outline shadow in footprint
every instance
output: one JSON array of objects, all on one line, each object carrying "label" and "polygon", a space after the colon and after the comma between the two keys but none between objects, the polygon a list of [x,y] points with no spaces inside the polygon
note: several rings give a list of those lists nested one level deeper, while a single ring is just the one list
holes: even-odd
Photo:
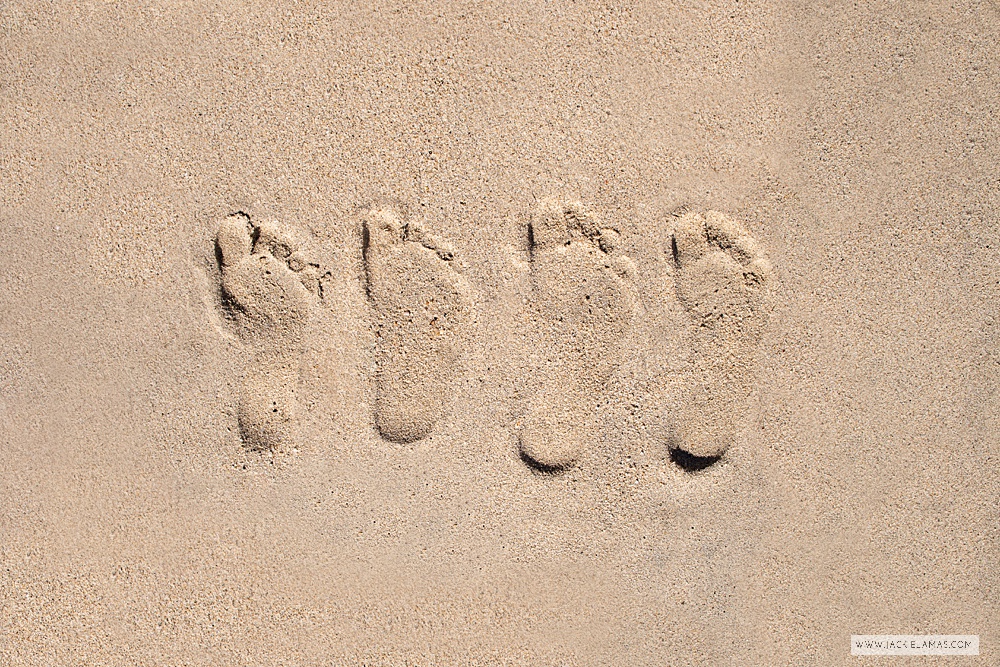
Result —
[{"label": "shadow in footprint", "polygon": [[554,477],[564,474],[569,468],[568,466],[554,465],[545,465],[536,461],[523,451],[519,451],[519,457],[526,466],[534,472],[541,475]]},{"label": "shadow in footprint", "polygon": [[721,459],[721,455],[711,456],[697,456],[679,448],[673,448],[669,450],[669,456],[671,461],[687,473],[694,473],[702,471],[710,467],[716,463]]}]

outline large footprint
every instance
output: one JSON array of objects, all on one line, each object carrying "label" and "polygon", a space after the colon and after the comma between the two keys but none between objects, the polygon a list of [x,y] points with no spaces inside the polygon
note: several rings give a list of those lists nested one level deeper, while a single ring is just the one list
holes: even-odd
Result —
[{"label": "large footprint", "polygon": [[595,214],[577,201],[546,200],[541,203],[532,220],[530,229],[532,294],[531,299],[535,327],[535,385],[529,397],[519,441],[521,457],[539,469],[551,471],[567,468],[578,459],[589,436],[588,430],[602,391],[620,362],[622,346],[630,329],[638,305],[631,278],[631,261],[616,251],[617,234],[613,229],[602,227]]},{"label": "large footprint", "polygon": [[696,468],[721,456],[732,443],[743,423],[754,379],[753,366],[755,353],[773,308],[771,267],[763,252],[744,226],[717,212],[711,211],[705,214],[687,213],[678,219],[672,238],[672,248],[676,269],[676,290],[681,303],[693,321],[691,337],[692,360],[684,379],[685,389],[670,430],[668,445],[677,461],[684,465],[685,461]]},{"label": "large footprint", "polygon": [[227,306],[236,322],[241,339],[249,345],[252,354],[241,382],[238,409],[239,429],[244,442],[253,449],[274,449],[290,441],[295,407],[295,388],[305,325],[313,293],[318,295],[320,288],[319,264],[310,261],[296,249],[288,234],[273,223],[254,225],[246,214],[238,213],[227,218],[220,226],[216,240],[221,262],[223,290]]},{"label": "large footprint", "polygon": [[396,212],[387,207],[368,211],[364,223],[364,259],[367,293],[377,319],[375,398],[375,425],[386,440],[399,443],[413,442],[427,437],[445,412],[449,381],[458,371],[462,351],[461,334],[471,307],[468,283],[452,268],[453,251],[444,244],[428,236],[414,223],[404,224]]}]

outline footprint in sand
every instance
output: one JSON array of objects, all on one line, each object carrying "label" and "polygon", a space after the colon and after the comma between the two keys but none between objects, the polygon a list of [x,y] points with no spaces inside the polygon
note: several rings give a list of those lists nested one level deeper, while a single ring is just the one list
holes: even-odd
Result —
[{"label": "footprint in sand", "polygon": [[732,443],[743,424],[754,379],[753,368],[755,353],[773,309],[771,267],[762,250],[743,225],[711,210],[705,214],[687,213],[678,218],[672,237],[672,251],[676,269],[676,289],[680,302],[694,323],[690,335],[691,363],[685,374],[683,394],[668,427],[668,444],[673,460],[684,468],[695,470],[708,466],[719,458]]},{"label": "footprint in sand", "polygon": [[534,368],[534,385],[528,396],[519,442],[521,457],[533,467],[546,471],[562,470],[575,462],[584,448],[601,392],[620,363],[622,347],[631,328],[638,302],[633,285],[631,261],[617,251],[618,232],[601,224],[595,213],[575,201],[543,200],[531,221],[530,232]]},{"label": "footprint in sand", "polygon": [[252,354],[241,382],[238,410],[239,431],[247,446],[261,450],[278,448],[290,440],[295,406],[295,387],[305,325],[313,295],[319,295],[321,288],[319,266],[297,249],[289,234],[274,223],[253,224],[245,213],[237,213],[228,217],[219,228],[216,240],[222,273],[222,285],[225,304],[236,324],[240,338],[249,346]]},{"label": "footprint in sand", "polygon": [[364,260],[367,293],[376,317],[375,424],[382,437],[391,442],[404,443],[417,441],[428,436],[445,411],[449,380],[458,373],[462,349],[461,332],[470,312],[471,302],[469,286],[451,265],[455,253],[447,245],[424,233],[416,223],[403,223],[397,211],[384,207],[370,210],[364,220]]}]

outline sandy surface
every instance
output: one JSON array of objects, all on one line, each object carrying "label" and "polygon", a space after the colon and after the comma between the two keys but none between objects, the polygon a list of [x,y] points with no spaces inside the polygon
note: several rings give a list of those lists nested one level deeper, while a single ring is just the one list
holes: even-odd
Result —
[{"label": "sandy surface", "polygon": [[[166,3],[161,10],[110,2],[0,4],[0,664],[13,665],[765,665],[928,664],[928,658],[852,659],[850,634],[979,634],[979,658],[935,658],[934,664],[1000,665],[1000,406],[998,402],[1000,270],[1000,14],[994,3],[484,3]],[[697,472],[685,471],[668,449],[684,445],[720,459]],[[713,236],[714,210],[735,227]],[[236,211],[243,227],[220,230]]]}]

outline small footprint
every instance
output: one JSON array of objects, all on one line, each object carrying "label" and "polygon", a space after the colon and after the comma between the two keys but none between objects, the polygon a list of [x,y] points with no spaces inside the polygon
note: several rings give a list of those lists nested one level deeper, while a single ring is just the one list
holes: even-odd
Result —
[{"label": "small footprint", "polygon": [[295,407],[295,388],[305,326],[313,296],[321,293],[319,266],[297,250],[290,236],[275,223],[253,224],[245,213],[237,213],[228,217],[220,226],[216,240],[222,273],[222,284],[225,303],[236,324],[240,338],[249,346],[251,355],[241,382],[238,411],[240,433],[247,446],[261,450],[274,449],[290,441]]},{"label": "small footprint", "polygon": [[406,443],[420,440],[428,436],[445,411],[449,380],[458,373],[462,348],[461,334],[470,312],[471,298],[468,283],[451,266],[455,253],[448,245],[426,234],[413,222],[403,223],[397,211],[385,207],[369,210],[364,221],[364,258],[367,294],[376,316],[375,424],[383,438],[391,442]]},{"label": "small footprint", "polygon": [[676,289],[680,302],[691,318],[691,363],[685,374],[683,394],[669,429],[668,444],[673,460],[684,468],[696,470],[711,464],[727,450],[742,424],[754,380],[753,368],[755,353],[773,310],[771,267],[762,250],[744,226],[715,211],[703,214],[687,213],[678,219],[672,237],[672,251],[676,269]]},{"label": "small footprint", "polygon": [[601,225],[595,213],[576,201],[548,200],[541,202],[530,224],[532,306],[534,323],[533,358],[535,385],[529,397],[519,438],[520,456],[531,465],[545,471],[556,471],[572,465],[581,455],[601,392],[620,363],[623,344],[631,328],[638,303],[631,277],[634,273],[631,261],[617,251],[618,232]]}]

